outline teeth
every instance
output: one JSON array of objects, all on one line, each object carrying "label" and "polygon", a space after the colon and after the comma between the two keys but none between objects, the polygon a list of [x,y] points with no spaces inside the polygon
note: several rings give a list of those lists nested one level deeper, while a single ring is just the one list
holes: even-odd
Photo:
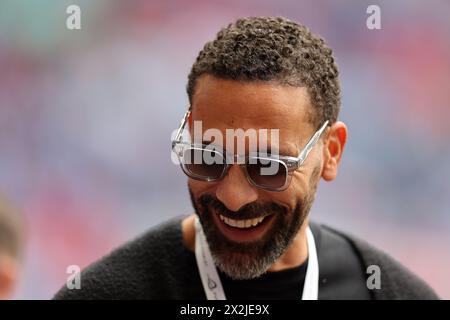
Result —
[{"label": "teeth", "polygon": [[263,218],[256,218],[251,220],[251,225],[254,226],[258,225],[259,223],[263,221],[265,217],[261,217]]},{"label": "teeth", "polygon": [[219,215],[219,218],[226,224],[233,227],[240,228],[249,228],[257,225],[262,222],[265,218],[266,217],[254,218],[255,219],[237,220],[228,218],[221,215]]}]

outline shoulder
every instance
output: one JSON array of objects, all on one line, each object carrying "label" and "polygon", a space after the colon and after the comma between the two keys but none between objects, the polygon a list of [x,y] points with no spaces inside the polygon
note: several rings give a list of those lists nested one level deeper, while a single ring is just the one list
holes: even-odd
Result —
[{"label": "shoulder", "polygon": [[169,283],[174,281],[173,274],[180,263],[179,257],[183,250],[181,227],[181,218],[174,218],[149,230],[141,236],[119,247],[103,258],[84,269],[81,274],[81,288],[70,290],[65,286],[55,295],[55,299],[148,299],[154,296],[165,296],[168,285],[163,287],[162,283]]},{"label": "shoulder", "polygon": [[369,290],[366,285],[365,271],[361,260],[349,241],[345,238],[338,234],[321,225],[311,223],[310,226],[314,236],[316,244],[319,262],[319,300],[368,300],[373,298]]},{"label": "shoulder", "polygon": [[374,265],[379,267],[381,272],[381,288],[371,290],[374,299],[405,299],[409,300],[414,299],[439,299],[435,292],[421,279],[396,260],[380,250],[374,247],[365,241],[356,237],[329,227],[320,225],[322,232],[344,239],[349,243],[359,258],[365,271],[370,266]]}]

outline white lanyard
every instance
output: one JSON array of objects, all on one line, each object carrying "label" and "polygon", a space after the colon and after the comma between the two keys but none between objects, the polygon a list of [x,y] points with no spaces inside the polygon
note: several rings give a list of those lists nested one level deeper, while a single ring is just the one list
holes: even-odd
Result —
[{"label": "white lanyard", "polygon": [[[195,254],[203,287],[208,300],[226,300],[225,294],[207,242],[200,222],[196,215],[195,220],[196,237],[195,240]],[[302,296],[302,300],[318,300],[319,269],[317,254],[314,237],[308,225],[306,232],[308,251],[308,262]]]}]

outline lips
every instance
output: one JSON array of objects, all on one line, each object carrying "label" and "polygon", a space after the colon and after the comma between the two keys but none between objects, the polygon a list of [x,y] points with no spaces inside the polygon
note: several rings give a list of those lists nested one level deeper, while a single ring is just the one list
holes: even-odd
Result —
[{"label": "lips", "polygon": [[262,238],[270,227],[271,223],[274,219],[274,214],[272,214],[252,219],[233,219],[214,213],[214,220],[220,231],[225,237],[232,241],[237,242],[253,242],[258,240]]}]

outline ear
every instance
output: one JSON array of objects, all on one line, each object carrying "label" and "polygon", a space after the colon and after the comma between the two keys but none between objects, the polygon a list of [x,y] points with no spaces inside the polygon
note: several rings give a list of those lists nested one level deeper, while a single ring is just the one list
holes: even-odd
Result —
[{"label": "ear", "polygon": [[325,138],[323,152],[323,159],[324,159],[322,171],[322,178],[327,181],[331,181],[335,179],[337,175],[338,166],[340,162],[347,139],[347,127],[343,122],[337,121],[330,128],[327,137]]},{"label": "ear", "polygon": [[17,280],[18,274],[18,269],[17,262],[13,258],[8,255],[0,253],[0,300],[8,299],[12,297],[13,290],[15,286]]}]

